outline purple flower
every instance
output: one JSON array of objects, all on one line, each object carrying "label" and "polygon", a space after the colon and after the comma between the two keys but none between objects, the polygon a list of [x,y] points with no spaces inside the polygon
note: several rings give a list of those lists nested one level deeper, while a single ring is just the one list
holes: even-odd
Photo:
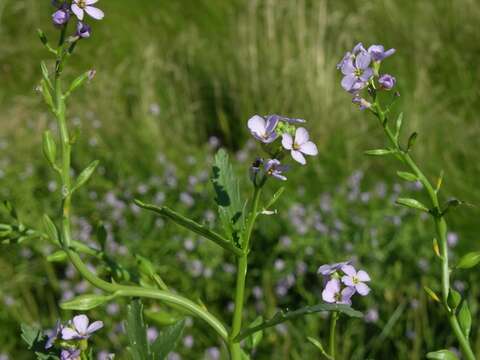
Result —
[{"label": "purple flower", "polygon": [[48,337],[47,341],[45,345],[45,349],[47,349],[51,348],[56,340],[59,336],[62,331],[63,327],[63,326],[59,320],[58,319],[55,327],[52,331],[50,335]]},{"label": "purple flower", "polygon": [[[353,54],[347,53],[339,65],[341,65],[341,71],[344,76],[341,83],[342,87],[347,91],[353,93],[359,91],[367,85],[368,81],[374,74],[373,70],[369,67],[371,62],[371,55],[359,44],[354,49]],[[355,52],[357,49],[358,53]]]},{"label": "purple flower", "polygon": [[77,29],[76,34],[81,38],[89,38],[91,35],[91,27],[87,24],[79,21],[77,24]]},{"label": "purple flower", "polygon": [[265,164],[265,171],[267,175],[272,176],[280,180],[285,181],[288,179],[282,174],[289,168],[287,166],[283,165],[281,165],[280,161],[276,159],[270,159],[272,160],[268,160]]},{"label": "purple flower", "polygon": [[355,95],[352,99],[352,103],[360,105],[359,106],[360,110],[363,110],[371,108],[372,104],[365,99],[358,95]]},{"label": "purple flower", "polygon": [[65,349],[61,351],[61,354],[60,359],[63,360],[80,360],[81,351],[77,349]]},{"label": "purple flower", "polygon": [[285,149],[291,150],[291,154],[294,160],[295,160],[304,166],[307,163],[303,154],[314,156],[318,154],[318,150],[316,145],[313,142],[309,141],[309,135],[306,129],[302,127],[296,129],[294,140],[291,135],[287,133],[283,134],[282,139],[282,144]]},{"label": "purple flower", "polygon": [[94,4],[99,0],[73,0],[71,7],[72,11],[81,22],[84,18],[84,14],[85,12],[94,19],[99,20],[103,19],[104,15],[103,11],[95,7],[90,6]]},{"label": "purple flower", "polygon": [[355,292],[355,289],[348,287],[341,289],[341,282],[337,279],[332,279],[327,282],[326,286],[322,293],[322,298],[325,302],[329,303],[344,304],[351,305],[351,298]]},{"label": "purple flower", "polygon": [[267,116],[266,118],[256,115],[248,120],[248,127],[254,137],[264,143],[270,143],[276,140],[278,136],[275,130],[279,120],[279,117],[275,115]]},{"label": "purple flower", "polygon": [[344,266],[350,264],[350,261],[345,261],[347,262],[342,262],[330,264],[326,264],[319,267],[317,271],[317,273],[322,275],[324,276],[328,276],[339,270]]},{"label": "purple flower", "polygon": [[390,56],[394,54],[396,50],[392,48],[386,51],[385,52],[384,46],[380,45],[373,45],[368,48],[368,52],[371,56],[374,61],[381,61]]},{"label": "purple flower", "polygon": [[370,292],[370,288],[364,283],[371,280],[369,275],[365,271],[361,270],[357,272],[353,266],[349,265],[344,265],[341,269],[346,275],[342,276],[342,281],[346,286],[350,287],[359,293],[360,295],[365,296]]},{"label": "purple flower", "polygon": [[[69,326],[62,329],[62,338],[65,340],[69,340],[88,339],[93,333],[97,331],[103,327],[103,321],[96,321],[89,325],[89,318],[85,315],[78,315],[73,318],[73,323],[70,323]],[[73,328],[71,327],[73,324]]]},{"label": "purple flower", "polygon": [[390,90],[394,87],[396,83],[396,79],[392,75],[386,74],[382,74],[384,75],[381,75],[378,81],[382,89],[389,90]]},{"label": "purple flower", "polygon": [[70,17],[70,13],[69,13],[68,9],[61,8],[53,13],[52,16],[52,20],[54,24],[55,25],[60,26],[65,24],[69,21]]}]

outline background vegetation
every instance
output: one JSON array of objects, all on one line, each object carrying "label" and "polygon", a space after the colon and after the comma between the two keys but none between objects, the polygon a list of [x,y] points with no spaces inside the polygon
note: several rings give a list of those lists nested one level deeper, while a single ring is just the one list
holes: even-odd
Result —
[{"label": "background vegetation", "polygon": [[[480,204],[478,147],[480,139],[479,103],[480,5],[474,0],[331,1],[323,0],[220,0],[134,1],[119,0],[99,2],[107,15],[104,21],[94,24],[94,36],[80,45],[82,49],[69,65],[71,76],[94,66],[98,76],[70,105],[70,124],[78,133],[73,165],[79,170],[94,158],[102,161],[100,173],[76,199],[77,236],[85,242],[95,242],[93,227],[100,218],[109,226],[109,248],[127,266],[133,253],[153,259],[165,280],[182,292],[196,295],[221,317],[230,316],[233,279],[230,259],[215,248],[133,207],[133,197],[166,203],[201,220],[215,222],[208,179],[210,158],[217,146],[227,147],[238,161],[238,172],[247,183],[247,166],[255,155],[246,130],[246,120],[253,114],[277,113],[308,120],[321,154],[308,166],[291,174],[278,216],[264,219],[255,235],[252,269],[249,319],[253,320],[258,312],[273,313],[277,307],[293,308],[320,301],[321,279],[314,273],[320,264],[354,257],[373,277],[371,296],[353,305],[371,316],[342,325],[341,356],[346,359],[387,358],[422,359],[425,351],[455,345],[434,304],[428,301],[421,287],[440,273],[431,250],[433,230],[429,222],[392,204],[397,194],[418,191],[394,178],[395,169],[385,160],[365,158],[363,150],[382,146],[381,128],[354,107],[341,88],[335,64],[358,40],[397,48],[397,54],[384,65],[397,79],[401,97],[395,108],[404,111],[408,128],[420,132],[414,154],[432,179],[445,170],[444,197],[455,196],[474,204]],[[53,122],[35,89],[40,79],[39,61],[48,57],[34,33],[39,26],[52,38],[56,31],[49,23],[49,0],[0,0],[0,197],[14,201],[24,221],[38,228],[42,213],[56,214],[59,194],[53,174],[48,171],[40,150],[41,132]],[[59,311],[58,301],[89,289],[68,265],[47,263],[48,245],[37,243],[19,246],[2,246],[0,265],[0,352],[14,359],[30,359],[19,337],[19,322],[39,323],[46,327],[53,326],[56,318],[70,315]],[[326,321],[316,315],[268,332],[255,358],[294,359],[314,358],[316,353],[305,337],[325,335]],[[448,215],[456,253],[478,248],[479,207],[468,207]],[[202,323],[192,323],[177,353],[185,359],[212,358],[219,341],[208,336]],[[121,350],[125,340],[121,325],[123,306],[112,305],[91,315],[108,322],[98,347],[125,357]],[[479,275],[454,284],[472,299],[480,298]],[[149,317],[153,331],[176,316],[153,302],[149,307],[162,315]],[[473,329],[476,352],[480,352],[480,335]],[[478,322],[478,302],[471,311]]]}]

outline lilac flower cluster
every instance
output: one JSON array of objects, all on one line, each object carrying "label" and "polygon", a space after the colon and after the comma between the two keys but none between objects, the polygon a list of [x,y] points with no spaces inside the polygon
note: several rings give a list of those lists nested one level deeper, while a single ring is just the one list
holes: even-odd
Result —
[{"label": "lilac flower cluster", "polygon": [[103,328],[103,321],[96,321],[91,323],[87,316],[82,314],[76,316],[65,324],[58,321],[55,327],[48,337],[45,347],[47,350],[53,347],[57,341],[61,341],[62,348],[60,359],[63,360],[75,360],[80,359],[81,351],[78,347],[78,341],[89,339],[93,333]]},{"label": "lilac flower cluster", "polygon": [[[303,127],[295,127],[306,122],[305,120],[296,118],[290,118],[278,115],[269,115],[265,116],[255,115],[248,120],[248,127],[253,137],[262,143],[264,149],[269,154],[271,158],[267,160],[261,159],[257,159],[254,163],[251,169],[253,179],[262,174],[276,178],[283,181],[287,180],[284,173],[289,168],[281,163],[281,159],[286,151],[290,152],[293,159],[304,166],[306,163],[305,155],[311,156],[315,156],[319,153],[317,147],[310,139],[308,131]],[[281,138],[281,146],[276,146],[275,141]]]},{"label": "lilac flower cluster", "polygon": [[381,62],[395,53],[395,49],[386,50],[382,45],[372,45],[366,50],[362,43],[358,43],[352,50],[347,52],[342,59],[336,66],[342,72],[343,76],[341,83],[342,87],[353,96],[352,102],[359,105],[361,110],[371,108],[372,104],[363,98],[359,93],[364,89],[368,87],[370,93],[379,90],[391,90],[396,85],[396,78],[389,74],[379,74]]},{"label": "lilac flower cluster", "polygon": [[354,294],[358,293],[362,296],[366,296],[370,291],[370,287],[365,283],[371,281],[370,277],[366,271],[362,270],[357,271],[349,262],[339,262],[341,263],[328,264],[320,266],[317,272],[326,278],[327,280],[325,287],[322,293],[322,298],[325,302],[330,303],[351,305],[351,299]]},{"label": "lilac flower cluster", "polygon": [[80,39],[91,37],[91,28],[88,24],[84,22],[85,14],[96,20],[100,20],[104,18],[104,12],[96,7],[92,6],[99,0],[75,0],[69,1],[53,0],[51,5],[55,6],[56,10],[52,15],[52,20],[54,25],[61,28],[66,27],[73,14],[78,19],[75,36]]}]

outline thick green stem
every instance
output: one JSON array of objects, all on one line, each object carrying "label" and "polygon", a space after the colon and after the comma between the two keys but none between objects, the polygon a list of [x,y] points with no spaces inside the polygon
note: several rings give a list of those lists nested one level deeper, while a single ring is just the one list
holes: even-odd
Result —
[{"label": "thick green stem", "polygon": [[444,217],[441,213],[437,192],[430,182],[416,164],[408,152],[401,149],[399,144],[388,125],[385,114],[379,105],[375,103],[376,113],[389,140],[394,147],[401,159],[417,177],[425,189],[430,199],[432,207],[432,216],[433,216],[440,249],[441,261],[441,275],[442,303],[447,312],[450,325],[460,345],[461,351],[467,360],[475,360],[476,358],[472,350],[468,340],[460,328],[456,314],[448,305],[448,299],[450,288],[450,279],[449,258],[447,242],[446,236],[447,232],[447,224]]},{"label": "thick green stem", "polygon": [[235,306],[230,337],[231,341],[230,346],[230,352],[232,360],[237,360],[241,359],[241,351],[239,342],[234,342],[233,339],[240,333],[242,324],[242,316],[245,298],[245,287],[248,264],[248,256],[251,236],[258,213],[259,204],[261,191],[261,187],[255,187],[251,211],[248,220],[245,234],[244,234],[242,243],[243,255],[237,259],[237,275],[235,297]]},{"label": "thick green stem", "polygon": [[329,338],[329,348],[330,356],[331,360],[334,360],[336,355],[336,345],[335,340],[336,330],[336,326],[339,315],[339,313],[335,311],[331,313],[330,331]]}]

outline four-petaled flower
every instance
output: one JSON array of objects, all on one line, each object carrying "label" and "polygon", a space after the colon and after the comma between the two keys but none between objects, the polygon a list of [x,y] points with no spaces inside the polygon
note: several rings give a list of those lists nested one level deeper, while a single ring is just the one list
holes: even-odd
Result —
[{"label": "four-petaled flower", "polygon": [[72,11],[81,22],[84,17],[85,12],[94,19],[99,20],[103,19],[104,15],[103,11],[95,7],[90,6],[94,4],[99,0],[73,0],[71,7]]},{"label": "four-petaled flower", "polygon": [[76,349],[65,349],[61,351],[60,358],[62,360],[80,360],[81,352],[80,350]]},{"label": "four-petaled flower", "polygon": [[394,87],[396,83],[396,79],[392,75],[386,74],[382,74],[384,75],[381,75],[378,81],[381,87],[382,88],[386,90],[390,90]]},{"label": "four-petaled flower", "polygon": [[284,172],[288,169],[287,166],[281,164],[279,160],[275,159],[270,159],[272,160],[268,160],[265,164],[265,171],[267,175],[272,176],[280,180],[286,181],[288,179],[283,175],[283,171]]},{"label": "four-petaled flower", "polygon": [[309,141],[309,135],[306,129],[302,127],[296,129],[295,136],[294,138],[288,133],[283,134],[282,139],[282,144],[285,149],[290,150],[292,155],[293,159],[303,165],[307,163],[303,154],[307,155],[314,156],[318,154],[318,150],[316,145],[313,142]]},{"label": "four-petaled flower", "polygon": [[317,273],[322,275],[324,276],[328,276],[341,269],[344,265],[348,265],[351,261],[344,261],[346,262],[342,262],[330,264],[326,264],[322,265],[318,268]]},{"label": "four-petaled flower", "polygon": [[343,59],[341,63],[341,71],[344,76],[341,82],[342,87],[349,92],[354,93],[365,87],[370,79],[374,74],[373,70],[369,67],[371,62],[371,55],[362,48],[357,54],[351,54]]},{"label": "four-petaled flower", "polygon": [[332,279],[328,281],[322,293],[322,298],[325,302],[330,303],[342,304],[351,305],[351,298],[355,292],[355,288],[347,287],[341,289],[341,282],[337,279]]},{"label": "four-petaled flower", "polygon": [[370,292],[370,288],[364,283],[371,281],[370,277],[366,271],[360,270],[357,272],[353,266],[349,265],[344,265],[341,269],[345,274],[341,279],[344,284],[358,292],[360,295],[365,296]]},{"label": "four-petaled flower", "polygon": [[374,61],[381,61],[390,56],[394,54],[396,50],[392,48],[386,51],[385,52],[384,46],[380,45],[372,45],[368,48],[368,52],[371,56]]},{"label": "four-petaled flower", "polygon": [[278,123],[280,117],[276,115],[270,115],[265,118],[258,115],[256,115],[248,120],[248,126],[253,136],[262,142],[267,144],[272,142],[276,140],[278,136],[275,130]]},{"label": "four-petaled flower", "polygon": [[90,336],[92,334],[103,327],[103,321],[96,321],[89,325],[89,318],[85,315],[78,315],[73,318],[72,322],[69,326],[62,329],[62,336],[63,340],[69,340],[88,339]]}]

